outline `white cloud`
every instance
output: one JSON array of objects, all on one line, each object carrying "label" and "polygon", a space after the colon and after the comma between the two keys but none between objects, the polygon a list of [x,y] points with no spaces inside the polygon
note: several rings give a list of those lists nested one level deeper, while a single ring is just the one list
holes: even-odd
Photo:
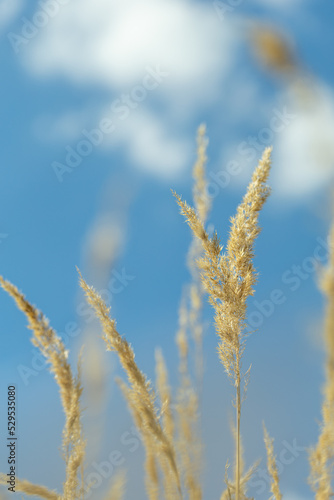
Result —
[{"label": "white cloud", "polygon": [[320,85],[310,90],[309,96],[301,101],[295,110],[296,116],[278,137],[275,149],[275,164],[273,173],[276,189],[282,194],[294,197],[303,197],[307,196],[323,187],[334,179],[334,95],[330,89]]},{"label": "white cloud", "polygon": [[[221,103],[230,99],[224,93],[224,83],[233,76],[234,61],[238,54],[235,42],[241,31],[233,22],[222,23],[211,4],[184,0],[101,0],[73,0],[62,7],[22,50],[29,69],[39,76],[65,76],[73,85],[92,86],[109,90],[112,101],[115,97],[122,101],[122,95],[131,95],[138,84],[142,83],[148,68],[159,66],[169,74],[156,89],[148,92],[146,96],[105,143],[122,147],[129,161],[145,171],[167,177],[174,175],[190,162],[192,148],[185,132],[192,121],[208,103]],[[272,176],[276,192],[293,197],[304,197],[324,185],[333,175],[334,153],[334,99],[331,91],[319,86],[314,92],[313,101],[306,106],[302,101],[297,109],[297,117],[282,131],[274,135],[275,163]],[[250,78],[228,84],[232,95],[239,97],[233,101],[230,120],[233,124],[234,112],[238,114],[237,122],[251,115],[252,109],[264,109],[264,102]],[[69,137],[79,133],[80,119],[65,112],[63,120],[55,121],[53,137],[62,133]],[[292,4],[283,0],[261,0],[262,5],[288,7]],[[90,123],[95,120],[99,110],[95,110]],[[255,118],[264,114],[253,112]],[[272,117],[268,111],[268,122]]]},{"label": "white cloud", "polygon": [[[260,97],[255,94],[252,100],[253,115],[260,120],[253,122],[253,133],[240,138],[239,142],[231,143],[223,148],[218,168],[216,168],[221,184],[240,186],[245,186],[249,180],[256,163],[264,148],[272,144],[274,148],[272,172],[270,182],[276,196],[298,202],[309,199],[313,194],[325,189],[334,179],[334,94],[332,90],[319,82],[313,81],[308,87],[305,81],[301,86],[295,86],[287,92],[280,96],[274,107]],[[238,168],[228,172],[229,162],[235,162]]]},{"label": "white cloud", "polygon": [[[113,97],[126,93],[142,82],[147,67],[159,66],[170,74],[140,105],[141,114],[128,117],[123,133],[123,141],[133,162],[146,170],[163,174],[175,172],[189,161],[187,137],[176,138],[174,130],[186,129],[191,119],[207,104],[215,102],[221,94],[224,80],[235,58],[234,37],[230,23],[221,23],[211,4],[202,4],[187,0],[123,0],[71,0],[71,2],[61,7],[57,13],[22,50],[25,65],[37,76],[48,77],[62,75],[75,85],[93,85],[109,90]],[[66,125],[73,129],[71,120],[66,120]],[[152,105],[153,101],[158,105],[154,113]]]},{"label": "white cloud", "polygon": [[167,126],[158,118],[147,111],[142,110],[126,120],[116,131],[110,138],[111,143],[123,146],[125,152],[131,162],[147,172],[169,179],[187,166],[193,147],[186,139],[178,138],[176,134],[172,134]]},{"label": "white cloud", "polygon": [[159,64],[171,73],[166,92],[183,92],[184,96],[194,94],[197,99],[201,91],[218,85],[222,71],[227,67],[232,56],[230,44],[231,38],[228,26],[220,23],[211,7],[192,3],[185,0],[157,0],[153,2],[146,0],[73,0],[68,4],[62,7],[56,17],[39,33],[39,37],[32,41],[26,54],[29,65],[37,74],[51,74],[62,73],[76,83],[95,83],[119,90],[134,85],[142,78],[146,66]]}]

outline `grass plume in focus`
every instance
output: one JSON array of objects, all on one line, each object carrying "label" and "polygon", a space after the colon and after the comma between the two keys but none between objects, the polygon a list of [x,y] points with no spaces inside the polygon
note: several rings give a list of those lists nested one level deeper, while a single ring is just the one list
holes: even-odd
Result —
[{"label": "grass plume in focus", "polygon": [[234,385],[236,392],[236,455],[235,496],[236,500],[240,499],[241,460],[240,445],[241,438],[240,432],[241,407],[243,398],[242,389],[243,380],[247,382],[249,371],[242,372],[242,357],[244,352],[247,335],[246,320],[246,301],[254,292],[254,287],[257,277],[252,261],[254,256],[254,242],[260,231],[258,224],[258,216],[268,196],[270,191],[266,183],[268,178],[271,164],[271,148],[266,149],[260,162],[254,173],[246,194],[242,202],[237,209],[237,214],[231,220],[231,226],[230,235],[224,252],[217,234],[209,236],[196,210],[188,205],[179,196],[175,195],[182,213],[186,219],[193,233],[202,243],[204,254],[198,264],[201,270],[201,279],[215,313],[215,327],[219,340],[218,352],[220,360]]}]

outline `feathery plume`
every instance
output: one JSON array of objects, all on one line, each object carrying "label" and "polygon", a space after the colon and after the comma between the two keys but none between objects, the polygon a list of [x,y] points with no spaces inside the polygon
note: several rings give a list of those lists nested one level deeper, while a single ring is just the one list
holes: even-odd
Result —
[{"label": "feathery plume", "polygon": [[[45,316],[27,301],[21,292],[12,284],[0,277],[0,285],[15,301],[17,306],[26,316],[28,320],[28,327],[33,331],[32,344],[39,349],[50,365],[50,370],[53,374],[60,390],[60,394],[65,416],[65,424],[63,434],[63,453],[66,466],[66,477],[64,485],[63,500],[73,500],[82,497],[82,470],[85,453],[85,444],[82,437],[80,400],[82,391],[80,379],[80,362],[78,366],[78,375],[74,377],[68,359],[68,354],[61,339],[50,326]],[[78,475],[81,475],[81,484],[79,484]]]},{"label": "feathery plume", "polygon": [[251,42],[253,46],[253,49],[259,61],[267,68],[275,71],[283,75],[290,75],[296,73],[298,66],[296,59],[293,53],[291,45],[287,39],[280,33],[266,26],[257,25],[251,32]]},{"label": "feathery plume", "polygon": [[[46,500],[61,500],[62,497],[55,492],[51,491],[47,488],[43,486],[34,484],[26,480],[22,480],[16,479],[15,482],[15,486],[16,492],[24,493],[30,496],[37,496]],[[7,477],[1,473],[0,478],[0,484],[5,485],[7,484]]]},{"label": "feathery plume", "polygon": [[173,443],[174,437],[174,422],[173,415],[171,409],[171,390],[169,385],[167,367],[161,350],[157,348],[156,353],[156,384],[157,392],[160,398],[161,404],[161,417],[164,431],[169,440]]},{"label": "feathery plume", "polygon": [[[146,490],[149,500],[159,500],[160,484],[156,456],[156,444],[154,435],[150,432],[150,428],[146,426],[142,416],[142,413],[136,404],[136,399],[131,388],[124,381],[117,377],[116,381],[120,388],[132,414],[136,427],[140,430],[146,454],[145,469],[146,475],[145,480]],[[167,471],[167,477],[169,472]]]},{"label": "feathery plume", "polygon": [[267,454],[267,463],[268,471],[270,475],[271,479],[271,491],[273,495],[272,499],[278,500],[282,500],[282,495],[280,490],[278,469],[277,468],[276,458],[274,454],[273,439],[269,435],[267,430],[264,425],[264,440],[266,448]]},{"label": "feathery plume", "polygon": [[[180,377],[180,386],[178,392],[177,410],[178,436],[177,444],[185,485],[191,498],[195,500],[201,500],[202,492],[200,483],[201,461],[201,454],[202,450],[199,427],[199,395],[201,391],[203,372],[203,326],[201,320],[201,313],[203,302],[203,286],[201,282],[197,262],[203,252],[201,242],[193,236],[188,254],[187,263],[192,278],[192,282],[183,291],[179,315],[179,327],[176,337],[176,342],[178,347],[180,363],[179,367]],[[201,222],[205,225],[211,206],[210,200],[208,196],[206,175],[207,151],[208,140],[206,136],[206,125],[201,125],[198,130],[197,137],[197,158],[193,168],[193,177],[194,181],[193,194],[194,208]],[[191,338],[195,345],[195,366],[197,387],[195,388],[191,379],[188,363],[189,346],[188,341],[188,330],[191,334]]]},{"label": "feathery plume", "polygon": [[120,472],[113,481],[109,490],[107,494],[104,498],[106,500],[122,500],[124,496],[125,488],[125,474],[122,472]]},{"label": "feathery plume", "polygon": [[178,392],[177,411],[178,434],[177,445],[183,475],[187,492],[192,500],[202,500],[202,491],[200,482],[201,472],[201,444],[198,426],[198,397],[192,385],[187,368],[187,360],[181,358],[180,366],[181,384]]},{"label": "feathery plume", "polygon": [[211,207],[211,204],[207,189],[206,171],[207,159],[207,153],[208,139],[206,136],[206,127],[203,123],[198,129],[197,138],[197,159],[193,168],[193,176],[194,182],[193,193],[194,205],[197,211],[199,217],[203,224],[205,224]]},{"label": "feathery plume", "polygon": [[166,435],[161,426],[155,405],[155,395],[150,383],[139,369],[135,361],[134,353],[131,347],[126,340],[117,332],[115,320],[109,318],[110,310],[94,289],[93,287],[88,286],[78,270],[80,278],[80,284],[86,295],[87,301],[93,308],[102,325],[104,339],[108,349],[116,352],[130,384],[130,388],[127,392],[127,398],[133,413],[137,420],[136,422],[139,430],[144,437],[148,430],[152,436],[151,445],[153,442],[157,461],[159,462],[166,479],[167,475],[169,479],[170,488],[174,487],[174,498],[181,498],[181,490],[179,474],[176,459],[174,447]]},{"label": "feathery plume", "polygon": [[193,500],[202,500],[202,492],[200,482],[201,470],[201,446],[199,428],[199,422],[198,395],[194,388],[190,377],[188,363],[188,353],[189,349],[187,336],[188,318],[188,313],[185,303],[186,296],[183,294],[179,315],[179,329],[176,337],[179,353],[180,362],[179,366],[180,378],[180,386],[178,390],[176,410],[177,414],[177,427],[178,433],[176,443],[177,448],[180,459],[182,474],[189,497]]},{"label": "feathery plume", "polygon": [[334,493],[332,487],[332,478],[334,463],[334,222],[330,232],[329,240],[330,252],[328,267],[323,273],[320,282],[320,286],[327,299],[327,305],[325,325],[325,343],[327,360],[326,361],[326,380],[323,391],[322,421],[317,445],[310,452],[309,459],[311,471],[310,472],[309,482],[315,494],[316,500],[328,500],[333,497]]},{"label": "feathery plume", "polygon": [[[201,313],[203,305],[203,286],[201,282],[199,270],[197,262],[202,256],[203,252],[201,242],[194,236],[188,254],[187,264],[192,277],[192,282],[189,286],[189,326],[192,337],[195,343],[196,353],[196,370],[198,391],[201,392],[201,387],[203,375],[203,326],[201,322]],[[203,226],[205,226],[211,207],[211,201],[208,195],[208,183],[206,177],[207,151],[208,140],[206,136],[206,128],[203,123],[198,129],[197,142],[197,159],[193,168],[193,177],[194,181],[193,194],[194,208]]]},{"label": "feathery plume", "polygon": [[201,270],[201,279],[209,297],[209,301],[215,310],[215,326],[219,341],[218,351],[220,359],[228,375],[233,382],[236,390],[236,423],[237,432],[236,469],[236,500],[240,499],[240,419],[242,398],[241,393],[241,383],[244,377],[241,362],[247,336],[246,327],[246,299],[254,293],[254,288],[257,278],[252,262],[254,255],[254,242],[260,231],[258,224],[258,216],[270,192],[266,184],[269,174],[271,163],[271,148],[267,148],[254,173],[243,200],[237,209],[237,213],[231,220],[231,227],[229,239],[224,253],[216,233],[210,238],[195,210],[175,194],[178,203],[193,233],[202,243],[204,255],[199,262]]}]

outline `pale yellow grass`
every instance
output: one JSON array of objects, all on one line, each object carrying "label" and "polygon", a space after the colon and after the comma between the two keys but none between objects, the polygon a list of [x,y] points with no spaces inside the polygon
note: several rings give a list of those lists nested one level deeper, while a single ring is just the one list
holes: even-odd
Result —
[{"label": "pale yellow grass", "polygon": [[[38,347],[50,365],[50,370],[53,374],[60,390],[60,394],[65,416],[65,423],[63,435],[63,455],[66,466],[66,477],[61,498],[65,500],[72,500],[83,498],[83,464],[85,453],[85,443],[82,436],[80,400],[82,391],[80,379],[80,363],[78,363],[78,375],[74,376],[68,360],[68,354],[62,341],[51,327],[44,315],[28,302],[18,289],[0,276],[0,284],[15,301],[17,306],[27,316],[29,328],[33,331],[32,343]],[[42,487],[33,485],[26,481],[19,481],[16,489],[32,496],[37,487],[42,498],[55,498],[55,494]]]},{"label": "pale yellow grass", "polygon": [[271,479],[271,491],[275,500],[282,500],[282,495],[280,489],[279,480],[279,476],[277,467],[276,458],[274,454],[273,439],[269,435],[267,430],[264,426],[264,440],[267,452],[267,466]]},{"label": "pale yellow grass", "polygon": [[[218,357],[234,386],[236,418],[233,432],[235,439],[235,467],[233,479],[228,478],[228,463],[225,478],[226,487],[221,496],[221,500],[247,500],[247,484],[257,468],[257,462],[244,472],[241,435],[241,411],[249,376],[249,369],[243,370],[242,361],[249,332],[246,327],[247,311],[247,300],[254,292],[257,276],[253,263],[255,241],[260,231],[258,218],[270,191],[267,184],[271,163],[271,148],[266,149],[253,175],[246,193],[231,222],[230,234],[224,250],[216,233],[211,237],[206,228],[210,205],[205,174],[207,158],[207,140],[204,127],[200,126],[197,139],[198,155],[193,171],[194,183],[193,208],[176,195],[177,201],[192,231],[193,238],[188,258],[191,281],[184,289],[179,316],[179,327],[176,337],[179,355],[179,387],[175,391],[170,386],[167,367],[161,351],[156,350],[156,391],[136,362],[133,348],[118,331],[110,310],[94,288],[88,285],[80,273],[80,284],[102,327],[106,349],[116,353],[128,381],[117,380],[142,438],[146,454],[145,471],[146,494],[149,500],[203,500],[201,475],[203,469],[202,446],[200,435],[200,394],[203,368],[202,353],[203,326],[201,316],[204,292],[215,311],[215,327],[218,338]],[[32,341],[45,357],[59,387],[65,418],[62,449],[65,462],[65,480],[61,494],[23,480],[16,480],[17,491],[49,500],[73,500],[85,498],[83,483],[85,447],[81,424],[82,412],[80,401],[82,392],[79,360],[77,374],[73,375],[64,344],[40,311],[30,304],[14,285],[0,277],[0,285],[15,301],[19,309],[25,313],[32,333]],[[317,500],[329,500],[333,495],[331,487],[334,446],[334,225],[331,235],[332,252],[328,269],[324,274],[322,285],[328,300],[326,331],[327,353],[327,377],[324,392],[323,419],[318,443],[310,455],[311,472],[310,481]],[[272,499],[282,500],[272,438],[264,430],[264,439],[267,451],[267,465],[271,480]],[[123,500],[125,493],[125,476],[123,472],[114,479],[104,500]],[[194,368],[190,354],[192,341],[196,348]],[[5,485],[6,479],[3,475],[0,482]],[[194,383],[192,372],[196,374]]]},{"label": "pale yellow grass", "polygon": [[309,482],[315,494],[316,500],[328,500],[334,496],[332,485],[334,462],[334,222],[329,237],[330,256],[327,269],[323,271],[320,283],[320,286],[326,297],[327,301],[325,328],[326,368],[326,380],[323,391],[322,420],[320,429],[320,433],[317,445],[311,450],[309,459],[311,468]]},{"label": "pale yellow grass", "polygon": [[204,254],[199,263],[203,285],[209,296],[209,300],[215,311],[215,326],[219,341],[218,351],[220,360],[236,389],[236,457],[235,496],[236,500],[240,500],[240,482],[241,478],[240,461],[240,429],[241,407],[243,398],[242,391],[242,381],[246,379],[247,384],[248,371],[242,372],[242,357],[244,352],[246,338],[248,333],[246,327],[246,301],[254,292],[254,287],[257,277],[252,262],[254,255],[254,242],[260,231],[258,224],[258,216],[270,192],[266,184],[269,174],[271,163],[271,149],[267,148],[254,173],[242,203],[238,207],[236,216],[231,219],[231,229],[225,253],[216,232],[211,238],[207,232],[195,209],[191,207],[176,194],[176,199],[193,233],[202,243]]}]

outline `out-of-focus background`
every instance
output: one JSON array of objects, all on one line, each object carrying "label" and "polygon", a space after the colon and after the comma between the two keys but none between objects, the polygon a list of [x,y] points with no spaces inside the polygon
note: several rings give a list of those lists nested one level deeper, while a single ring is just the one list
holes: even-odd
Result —
[{"label": "out-of-focus background", "polygon": [[[252,363],[251,379],[242,424],[246,465],[260,457],[264,458],[250,488],[250,495],[260,500],[269,497],[262,432],[263,419],[275,441],[283,492],[287,500],[311,499],[312,495],[307,485],[307,449],[317,438],[323,376],[322,320],[324,303],[316,284],[318,270],[328,256],[326,237],[331,221],[334,165],[334,66],[332,62],[334,4],[330,1],[264,0],[189,1],[185,0],[42,0],[34,3],[22,0],[0,0],[0,30],[1,92],[0,273],[19,287],[45,313],[70,350],[74,365],[80,346],[84,343],[85,423],[88,439],[87,474],[97,472],[101,479],[93,498],[99,498],[108,486],[109,478],[103,478],[103,464],[118,450],[114,472],[120,468],[128,469],[127,499],[144,500],[143,452],[124,402],[113,379],[121,371],[113,354],[104,354],[99,331],[78,288],[77,265],[110,303],[120,331],[132,343],[139,366],[153,379],[155,347],[163,348],[174,387],[178,381],[175,339],[182,286],[190,279],[185,264],[190,235],[172,196],[171,187],[191,201],[191,169],[196,156],[196,129],[205,121],[209,138],[209,191],[214,207],[209,221],[226,242],[229,218],[234,212],[264,147],[273,143],[272,195],[261,216],[262,232],[257,243],[256,265],[260,275],[256,294],[249,303],[250,321],[256,332],[249,340],[244,364]],[[18,472],[21,477],[59,489],[65,475],[59,451],[63,421],[57,386],[31,343],[25,319],[4,293],[0,294],[1,369],[0,434],[6,431],[6,386],[14,381],[18,386],[19,429]],[[229,425],[232,414],[231,389],[217,357],[212,312],[208,306],[204,311],[206,330],[204,341],[203,436],[205,444],[204,489],[206,500],[218,499],[223,489],[225,461],[234,457]],[[3,439],[0,444],[0,470],[6,472],[6,447]],[[280,304],[273,304],[272,292],[281,290]]]}]

